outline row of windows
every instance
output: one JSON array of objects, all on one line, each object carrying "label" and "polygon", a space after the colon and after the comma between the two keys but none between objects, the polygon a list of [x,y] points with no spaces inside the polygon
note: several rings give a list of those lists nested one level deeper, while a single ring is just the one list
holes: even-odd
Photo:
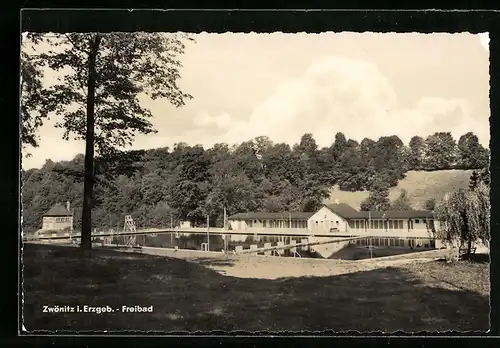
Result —
[{"label": "row of windows", "polygon": [[307,228],[307,221],[303,220],[298,220],[300,221],[292,221],[292,226],[290,227],[295,228]]},{"label": "row of windows", "polygon": [[307,221],[305,220],[301,220],[285,221],[263,220],[250,220],[246,222],[248,227],[253,227],[254,224],[262,224],[262,227],[265,228],[269,227],[270,228],[307,228]]},{"label": "row of windows", "polygon": [[[403,220],[373,220],[369,221],[361,220],[353,220],[349,221],[350,228],[363,229],[367,228],[374,229],[403,229],[404,227]],[[326,224],[330,223],[330,226],[339,226],[339,221],[331,221],[315,221],[316,228],[321,224]],[[414,224],[419,224],[421,220],[416,219]],[[410,228],[413,228],[413,223],[410,221]],[[425,218],[422,223],[426,222]]]},{"label": "row of windows", "polygon": [[432,240],[408,239],[407,240],[399,238],[374,238],[370,239],[359,239],[355,241],[355,245],[366,246],[370,245],[375,246],[384,246],[405,247],[405,246],[412,247],[422,247],[426,248],[435,247],[435,242]]},{"label": "row of windows", "polygon": [[403,229],[404,227],[403,220],[373,220],[369,222],[355,220],[353,224],[354,225],[353,227],[357,229],[362,229],[366,228],[375,229]]},{"label": "row of windows", "polygon": [[[322,223],[327,223],[328,221],[315,221],[316,225],[318,225],[318,223],[324,224]],[[339,225],[339,221],[335,221],[335,225]],[[334,226],[334,221],[329,221],[332,226],[333,224]]]},{"label": "row of windows", "polygon": [[[384,229],[389,230],[400,229],[400,230],[404,228],[403,220],[373,220],[369,222],[362,220],[354,220],[349,223],[350,227],[358,229],[363,229],[367,228],[374,229]],[[413,229],[413,224],[419,224],[421,220],[416,219],[414,223],[411,220],[408,225],[409,229]],[[431,220],[426,221],[424,218],[421,223],[431,223]]]},{"label": "row of windows", "polygon": [[55,218],[55,222],[58,223],[66,223],[71,222],[72,218],[70,217],[62,217],[58,218]]},{"label": "row of windows", "polygon": [[355,245],[367,246],[371,245],[376,246],[393,246],[404,247],[405,245],[405,240],[403,239],[393,238],[389,239],[385,238],[374,238],[372,239],[359,239],[355,241]]},{"label": "row of windows", "polygon": [[[386,229],[384,230],[404,229],[404,224],[402,219],[400,220],[373,220],[369,221],[363,220],[353,220],[349,221],[349,227],[357,229]],[[263,228],[308,228],[307,220],[294,220],[290,222],[289,220],[249,220],[246,222],[248,227],[252,227],[256,224],[261,224]],[[314,221],[314,227],[316,228],[329,225],[330,228],[339,227],[339,221]],[[409,229],[413,229],[413,224],[431,222],[431,220],[427,221],[425,220],[416,219],[409,222]]]}]

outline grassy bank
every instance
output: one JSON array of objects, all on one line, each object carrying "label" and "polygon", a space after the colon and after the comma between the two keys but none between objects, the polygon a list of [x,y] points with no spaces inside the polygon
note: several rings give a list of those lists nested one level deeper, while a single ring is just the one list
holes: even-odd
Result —
[{"label": "grassy bank", "polygon": [[[389,193],[389,197],[391,201],[397,198],[403,189],[407,191],[410,202],[415,209],[422,209],[425,201],[431,198],[439,200],[447,193],[461,187],[467,189],[472,170],[441,170],[432,172],[420,171],[408,171],[405,178],[399,181],[397,186],[390,189]],[[333,202],[337,199],[348,204],[359,210],[360,203],[367,198],[369,193],[366,191],[351,192],[347,191],[340,191],[334,188],[331,192],[330,196],[327,202]]]},{"label": "grassy bank", "polygon": [[[201,265],[178,259],[100,250],[95,250],[90,261],[80,256],[79,249],[42,245],[26,245],[24,251],[24,325],[29,330],[89,331],[100,330],[116,331],[129,330],[167,332],[220,331],[304,331],[332,330],[339,331],[398,331],[488,330],[489,294],[488,264],[461,263],[452,265],[441,262],[409,265],[327,277],[305,277],[270,280],[227,277]],[[153,313],[43,313],[43,306],[109,306],[116,309],[122,306],[153,306]]]}]

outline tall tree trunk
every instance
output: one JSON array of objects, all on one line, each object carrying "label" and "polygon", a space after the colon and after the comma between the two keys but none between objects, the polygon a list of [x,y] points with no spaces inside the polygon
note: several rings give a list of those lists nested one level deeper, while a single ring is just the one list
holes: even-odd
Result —
[{"label": "tall tree trunk", "polygon": [[93,39],[89,54],[88,61],[87,101],[86,128],[86,146],[84,164],[84,195],[82,217],[81,242],[81,247],[84,251],[88,251],[90,257],[91,243],[91,238],[92,226],[91,213],[93,202],[94,170],[94,133],[95,117],[94,113],[95,109],[95,93],[96,71],[96,60],[101,38],[100,34],[96,34]]}]

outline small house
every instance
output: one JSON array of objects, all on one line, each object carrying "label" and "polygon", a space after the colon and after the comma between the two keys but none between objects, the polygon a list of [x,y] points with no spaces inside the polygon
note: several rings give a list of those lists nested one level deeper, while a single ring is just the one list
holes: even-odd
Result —
[{"label": "small house", "polygon": [[189,221],[181,221],[180,224],[180,228],[187,228],[189,229],[193,227],[191,222]]},{"label": "small house", "polygon": [[73,230],[73,214],[71,210],[70,204],[71,203],[67,202],[66,206],[58,203],[52,206],[50,210],[46,212],[43,216],[42,231],[46,231],[53,230],[51,231]]}]

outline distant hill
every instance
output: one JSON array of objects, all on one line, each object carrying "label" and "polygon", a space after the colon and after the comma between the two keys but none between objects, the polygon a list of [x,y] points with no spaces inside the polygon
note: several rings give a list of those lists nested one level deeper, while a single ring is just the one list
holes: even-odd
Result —
[{"label": "distant hill", "polygon": [[[448,192],[461,187],[464,188],[468,187],[470,176],[473,170],[443,170],[439,171],[428,172],[422,171],[409,171],[405,179],[399,181],[398,186],[391,189],[389,195],[391,201],[398,197],[402,189],[406,190],[414,208],[421,209],[426,200],[433,198],[440,199]],[[330,198],[325,201],[329,202],[333,202],[337,199],[341,202],[346,203],[359,210],[360,203],[370,194],[366,191],[350,192],[340,191],[336,188],[331,191]]]}]

